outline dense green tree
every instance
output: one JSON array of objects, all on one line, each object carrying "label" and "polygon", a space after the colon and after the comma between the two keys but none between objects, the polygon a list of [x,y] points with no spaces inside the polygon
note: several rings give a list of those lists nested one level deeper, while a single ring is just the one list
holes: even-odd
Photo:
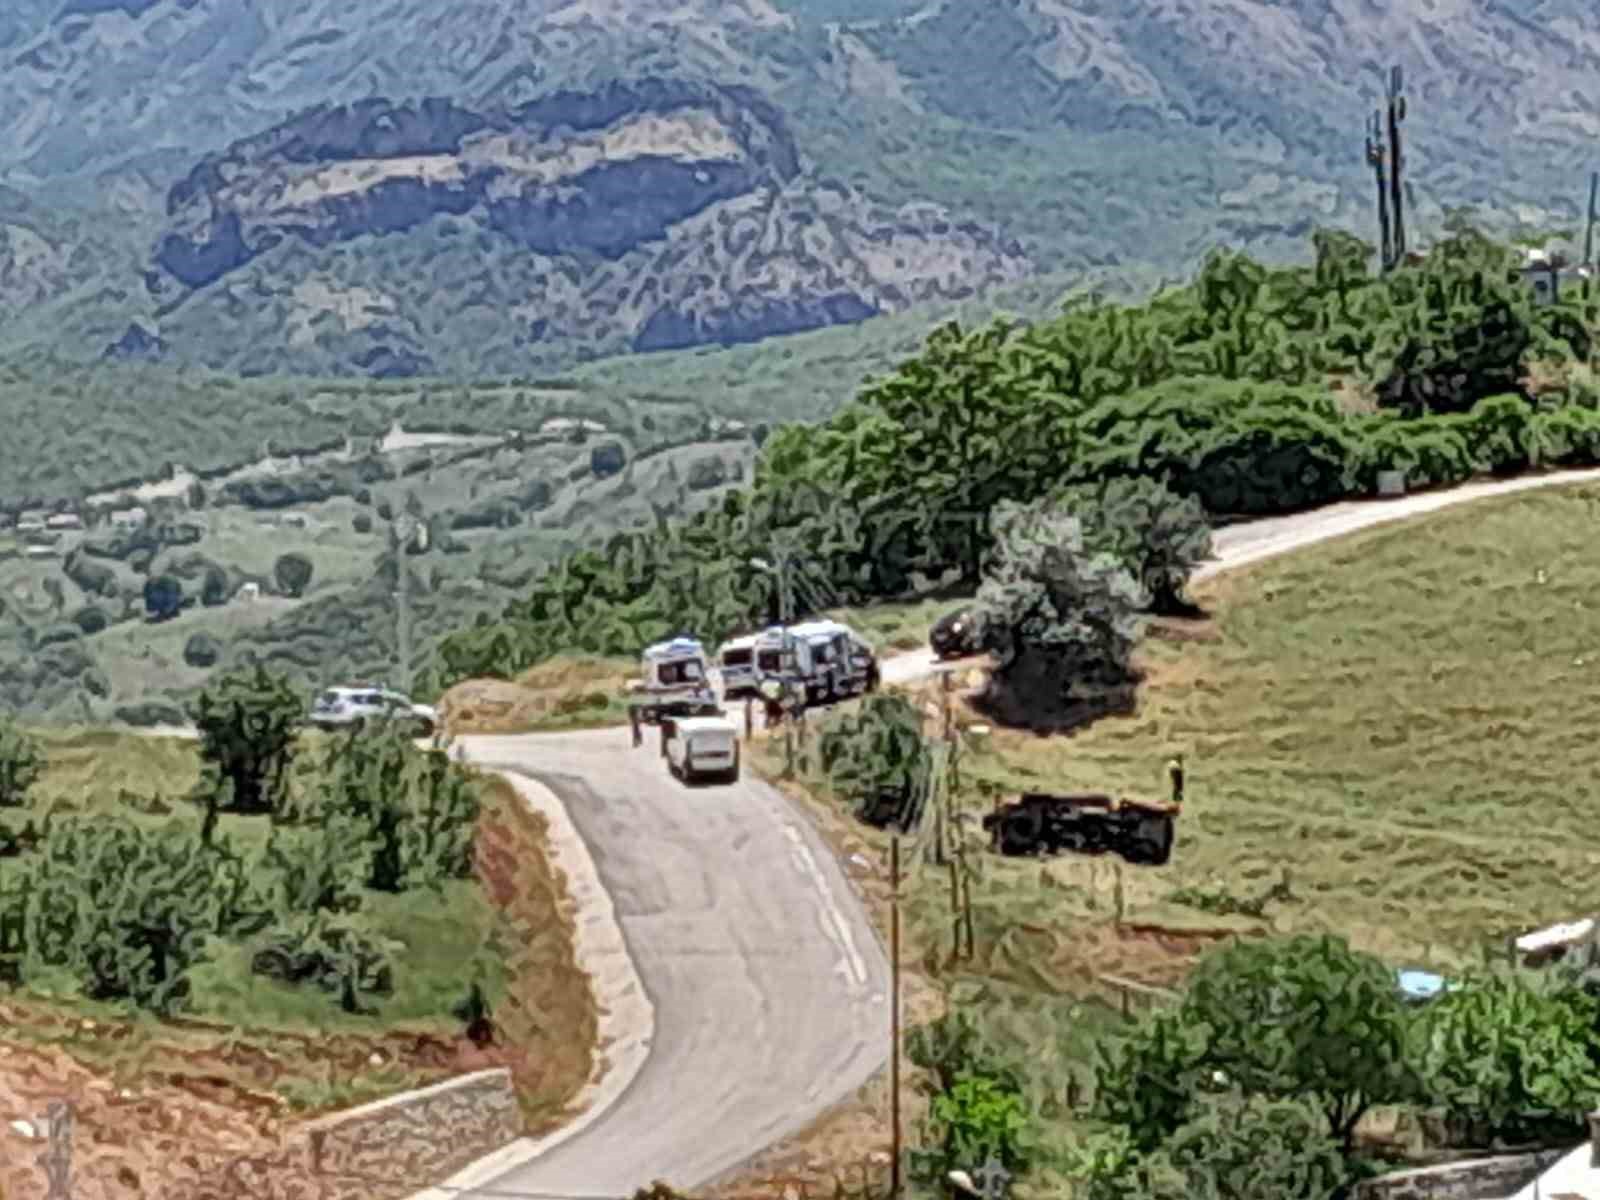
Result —
[{"label": "dense green tree", "polygon": [[281,592],[292,597],[300,597],[310,583],[313,576],[313,564],[303,555],[296,553],[286,553],[275,560],[273,567],[274,581]]},{"label": "dense green tree", "polygon": [[100,607],[93,605],[87,605],[73,613],[72,620],[87,637],[104,631],[112,623],[109,615]]},{"label": "dense green tree", "polygon": [[975,615],[981,643],[997,659],[990,692],[1007,707],[1040,714],[1058,712],[1074,701],[1096,702],[1133,679],[1132,654],[1138,632],[1137,611],[1144,598],[1127,568],[1108,552],[1095,552],[1086,544],[1081,521],[1057,505],[1044,501],[1028,507],[1005,503],[995,510],[995,550],[977,597]]},{"label": "dense green tree", "polygon": [[1069,1170],[1087,1200],[1118,1200],[1129,1195],[1154,1200],[1323,1200],[1345,1193],[1352,1174],[1315,1106],[1297,1099],[1270,1099],[1230,1090],[1196,1103],[1190,1117],[1155,1149],[1141,1151],[1126,1129],[1116,1126],[1093,1133],[1077,1146]]},{"label": "dense green tree", "polygon": [[1178,614],[1188,608],[1182,593],[1192,572],[1212,556],[1212,533],[1204,511],[1196,498],[1178,496],[1158,479],[1120,476],[1094,485],[1077,485],[1058,492],[1053,498],[1082,522],[1086,547],[1109,553],[1124,565],[1146,594],[1149,607],[1157,613]]},{"label": "dense green tree", "polygon": [[246,813],[279,812],[287,798],[291,767],[304,705],[285,677],[268,672],[264,666],[257,666],[227,674],[206,688],[198,699],[195,722],[199,733],[201,758],[207,772],[200,791],[208,806],[208,834],[218,810],[231,808]]},{"label": "dense green tree", "polygon": [[834,793],[853,802],[858,816],[880,823],[891,821],[904,831],[916,827],[933,780],[933,753],[923,733],[920,715],[911,703],[898,695],[880,694],[867,696],[856,710],[832,716],[817,738],[819,766]]},{"label": "dense green tree", "polygon": [[201,588],[201,604],[207,607],[215,607],[226,603],[229,597],[228,575],[219,567],[213,564],[206,567],[203,572]]},{"label": "dense green tree", "polygon": [[220,660],[223,650],[222,644],[212,635],[202,632],[196,632],[186,640],[183,652],[183,658],[186,664],[195,668],[207,668],[214,665]]},{"label": "dense green tree", "polygon": [[1445,1111],[1463,1143],[1482,1146],[1497,1137],[1513,1144],[1552,1134],[1581,1137],[1585,1117],[1600,1089],[1600,1003],[1580,988],[1527,975],[1495,972],[1459,980],[1459,987],[1420,1011],[1411,1034],[1411,1056],[1429,1103]]},{"label": "dense green tree", "polygon": [[177,615],[181,610],[184,598],[182,583],[172,574],[162,574],[148,579],[144,585],[143,594],[145,609],[153,621],[167,620]]},{"label": "dense green tree", "polygon": [[38,740],[23,731],[12,716],[0,714],[0,806],[19,807],[26,803],[30,791],[42,776],[46,763],[44,752]]},{"label": "dense green tree", "polygon": [[1353,950],[1339,937],[1303,936],[1234,942],[1204,959],[1188,982],[1181,1010],[1183,1019],[1204,1032],[1206,1047],[1203,1062],[1249,1093],[1274,1098],[1303,1097],[1321,1105],[1331,1134],[1348,1150],[1355,1126],[1372,1104],[1412,1099],[1416,1084],[1406,1056],[1405,1015],[1391,969],[1377,959]]}]

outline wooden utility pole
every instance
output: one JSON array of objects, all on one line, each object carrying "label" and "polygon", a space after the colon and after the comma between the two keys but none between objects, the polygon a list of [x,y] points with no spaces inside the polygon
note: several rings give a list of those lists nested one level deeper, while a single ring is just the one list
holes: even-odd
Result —
[{"label": "wooden utility pole", "polygon": [[1377,189],[1378,212],[1381,240],[1380,269],[1387,272],[1392,266],[1393,258],[1385,164],[1385,152],[1380,115],[1375,111],[1370,119],[1366,143],[1366,159],[1374,170]]},{"label": "wooden utility pole", "polygon": [[900,1058],[900,935],[899,906],[900,870],[899,835],[894,833],[891,837],[891,918],[890,941],[891,993],[891,1175],[890,1200],[901,1195]]},{"label": "wooden utility pole", "polygon": [[1592,172],[1591,175],[1582,265],[1585,271],[1583,293],[1587,300],[1591,292],[1593,264],[1593,245],[1596,215],[1597,186],[1600,186],[1600,172]]},{"label": "wooden utility pole", "polygon": [[1400,266],[1404,261],[1407,249],[1404,219],[1404,196],[1402,182],[1403,160],[1400,127],[1406,116],[1406,101],[1402,93],[1403,83],[1402,69],[1398,64],[1391,68],[1388,107],[1388,148],[1390,156],[1390,183],[1393,230],[1393,266]]}]

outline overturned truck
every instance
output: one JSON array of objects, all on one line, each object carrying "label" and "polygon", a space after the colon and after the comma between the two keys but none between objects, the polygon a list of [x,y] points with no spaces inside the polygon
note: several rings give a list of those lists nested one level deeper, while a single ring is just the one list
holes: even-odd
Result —
[{"label": "overturned truck", "polygon": [[1180,807],[1176,803],[1122,799],[1104,794],[1055,795],[1042,793],[1026,793],[984,817],[983,826],[990,836],[993,848],[1004,855],[1020,856],[1067,851],[1095,854],[1112,851],[1130,862],[1161,865],[1170,859]]}]

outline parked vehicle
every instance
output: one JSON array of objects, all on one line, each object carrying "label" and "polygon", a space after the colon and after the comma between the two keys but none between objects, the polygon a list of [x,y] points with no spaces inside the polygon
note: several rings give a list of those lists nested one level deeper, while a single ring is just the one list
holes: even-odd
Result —
[{"label": "parked vehicle", "polygon": [[686,716],[669,716],[662,719],[664,745],[669,771],[684,782],[694,782],[704,778],[716,778],[726,783],[737,782],[740,772],[740,755],[737,730],[734,724],[721,715]]},{"label": "parked vehicle", "polygon": [[416,737],[432,737],[437,727],[437,713],[431,706],[416,704],[403,694],[374,685],[332,687],[322,692],[316,699],[310,712],[309,721],[315,727],[326,731],[360,729],[373,722],[400,721],[414,731]]},{"label": "parked vehicle", "polygon": [[1169,802],[1125,800],[1102,794],[1060,795],[1028,793],[984,817],[982,826],[991,836],[993,848],[1006,855],[1027,855],[1064,850],[1091,853],[1114,851],[1130,862],[1160,865],[1170,860],[1180,806]]},{"label": "parked vehicle", "polygon": [[827,619],[790,626],[788,631],[795,643],[797,677],[804,687],[807,705],[829,703],[863,693],[876,681],[876,661],[870,646],[859,634],[840,623]]},{"label": "parked vehicle", "polygon": [[929,637],[930,647],[939,660],[977,654],[981,648],[977,641],[972,609],[964,608],[946,614],[931,627]]},{"label": "parked vehicle", "polygon": [[759,635],[752,634],[730,639],[719,648],[718,661],[723,696],[729,700],[759,693],[761,674],[757,661]]},{"label": "parked vehicle", "polygon": [[664,705],[676,700],[715,701],[716,697],[710,681],[708,660],[702,643],[693,638],[681,637],[647,647],[642,654],[643,678],[631,687],[634,694],[632,705],[641,723],[654,724],[659,720]]}]

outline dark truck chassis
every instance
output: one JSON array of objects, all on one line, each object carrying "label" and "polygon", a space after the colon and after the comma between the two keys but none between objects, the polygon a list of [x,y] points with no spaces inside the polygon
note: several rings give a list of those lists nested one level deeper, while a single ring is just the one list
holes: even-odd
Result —
[{"label": "dark truck chassis", "polygon": [[1170,859],[1179,809],[1176,805],[1138,801],[1122,801],[1105,794],[1056,795],[1031,792],[983,817],[983,828],[990,834],[992,847],[1003,855],[1020,856],[1067,851],[1094,854],[1113,851],[1132,863],[1162,865]]}]

